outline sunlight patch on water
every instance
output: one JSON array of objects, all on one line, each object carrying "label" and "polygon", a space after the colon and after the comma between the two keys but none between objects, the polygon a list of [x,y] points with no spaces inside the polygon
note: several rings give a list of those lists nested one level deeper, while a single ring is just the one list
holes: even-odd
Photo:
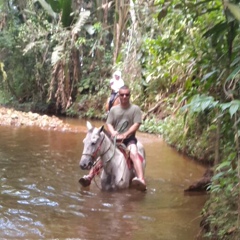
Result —
[{"label": "sunlight patch on water", "polygon": [[112,208],[113,206],[113,204],[108,203],[104,203],[101,205],[108,208]]}]

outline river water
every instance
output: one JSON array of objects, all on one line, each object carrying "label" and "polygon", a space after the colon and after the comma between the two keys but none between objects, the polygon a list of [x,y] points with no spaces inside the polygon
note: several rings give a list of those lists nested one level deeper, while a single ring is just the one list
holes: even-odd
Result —
[{"label": "river water", "polygon": [[[147,157],[147,165],[145,173],[148,189],[146,193],[139,192],[133,189],[116,192],[102,192],[99,188],[99,178],[95,179],[90,188],[82,189],[78,182],[79,178],[87,173],[79,168],[79,161],[82,150],[82,141],[86,134],[85,120],[66,120],[74,128],[74,132],[62,132],[41,130],[36,127],[23,127],[19,128],[0,126],[0,179],[1,183],[0,202],[0,239],[103,239],[158,240],[193,240],[200,230],[199,226],[201,210],[208,196],[200,194],[185,195],[183,190],[203,175],[205,169],[190,159],[181,155],[171,148],[160,137],[142,133],[137,134],[138,138],[145,146]],[[95,126],[100,126],[102,122],[95,122]]]}]

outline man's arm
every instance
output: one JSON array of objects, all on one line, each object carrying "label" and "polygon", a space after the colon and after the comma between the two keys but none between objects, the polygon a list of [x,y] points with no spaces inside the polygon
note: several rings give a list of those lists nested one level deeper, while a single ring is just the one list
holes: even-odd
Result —
[{"label": "man's arm", "polygon": [[127,131],[122,134],[120,134],[121,139],[124,139],[136,132],[139,128],[141,124],[142,123],[134,123]]},{"label": "man's arm", "polygon": [[115,130],[111,124],[107,124],[107,127],[112,137],[118,136],[116,137],[118,138],[116,139],[121,140],[125,139],[134,133],[138,130],[141,124],[139,123],[134,123],[127,131],[123,133],[119,133],[119,132]]},{"label": "man's arm", "polygon": [[112,125],[108,123],[106,124],[108,129],[108,130],[110,133],[112,137],[114,137],[119,134],[118,131],[116,131]]}]

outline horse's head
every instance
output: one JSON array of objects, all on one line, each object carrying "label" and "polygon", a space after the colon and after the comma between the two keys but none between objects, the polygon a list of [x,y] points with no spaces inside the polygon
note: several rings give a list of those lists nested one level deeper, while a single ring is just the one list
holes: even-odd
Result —
[{"label": "horse's head", "polygon": [[84,170],[89,170],[92,166],[94,163],[94,162],[99,155],[99,153],[102,142],[101,132],[103,131],[104,126],[97,128],[93,127],[90,122],[87,122],[87,127],[88,131],[86,136],[84,140],[83,141],[84,146],[82,156],[79,163],[80,167]]}]

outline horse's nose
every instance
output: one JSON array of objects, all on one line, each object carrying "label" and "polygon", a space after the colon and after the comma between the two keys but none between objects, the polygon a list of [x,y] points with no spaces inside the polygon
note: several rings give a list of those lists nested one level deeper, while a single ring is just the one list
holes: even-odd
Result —
[{"label": "horse's nose", "polygon": [[87,165],[85,164],[80,164],[80,168],[83,170],[85,170],[87,167]]},{"label": "horse's nose", "polygon": [[84,161],[84,159],[82,159],[79,164],[80,168],[83,170],[89,170],[91,167],[92,166],[91,161]]}]

